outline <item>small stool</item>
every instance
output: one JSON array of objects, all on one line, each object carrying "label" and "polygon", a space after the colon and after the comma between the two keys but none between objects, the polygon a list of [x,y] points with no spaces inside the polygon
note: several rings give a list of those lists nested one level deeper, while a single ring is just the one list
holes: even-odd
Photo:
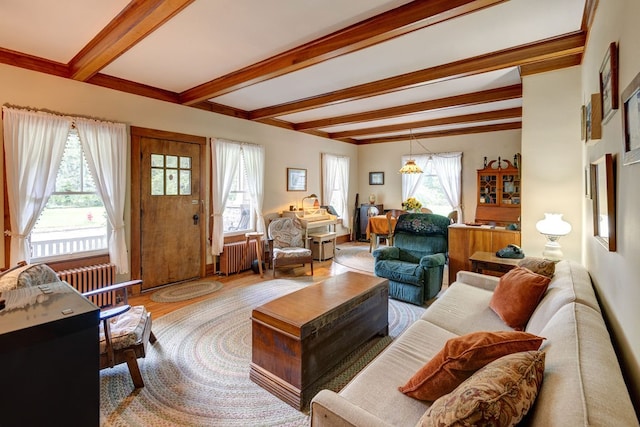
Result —
[{"label": "small stool", "polygon": [[254,241],[256,246],[258,265],[260,275],[261,279],[263,277],[262,262],[262,236],[264,236],[264,232],[249,232],[245,233],[246,243],[245,249],[242,256],[239,267],[236,271],[240,272],[242,264],[243,266],[248,255],[250,241]]}]

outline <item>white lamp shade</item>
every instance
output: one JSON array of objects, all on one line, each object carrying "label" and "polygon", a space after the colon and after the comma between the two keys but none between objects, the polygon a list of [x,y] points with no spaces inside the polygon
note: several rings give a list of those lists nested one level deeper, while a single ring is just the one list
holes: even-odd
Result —
[{"label": "white lamp shade", "polygon": [[563,214],[553,213],[545,213],[545,218],[541,220],[536,223],[536,229],[542,234],[549,236],[563,236],[568,234],[571,232],[572,228],[570,224],[562,219]]}]

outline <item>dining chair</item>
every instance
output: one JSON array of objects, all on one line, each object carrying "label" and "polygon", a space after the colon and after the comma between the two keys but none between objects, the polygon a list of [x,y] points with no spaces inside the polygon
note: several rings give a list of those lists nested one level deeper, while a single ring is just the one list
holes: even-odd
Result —
[{"label": "dining chair", "polygon": [[370,240],[370,248],[369,252],[372,252],[373,248],[378,246],[379,242],[378,238],[383,238],[387,240],[387,244],[392,247],[393,243],[393,239],[395,223],[397,219],[400,215],[408,213],[408,211],[400,209],[390,209],[385,214],[387,222],[387,230],[386,234],[372,234]]}]

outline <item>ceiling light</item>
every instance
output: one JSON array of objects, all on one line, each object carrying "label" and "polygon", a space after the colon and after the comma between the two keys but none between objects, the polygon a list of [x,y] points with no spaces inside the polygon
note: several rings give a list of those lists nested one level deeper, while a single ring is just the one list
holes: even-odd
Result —
[{"label": "ceiling light", "polygon": [[419,174],[423,172],[421,168],[416,164],[414,159],[412,159],[412,142],[414,138],[410,128],[410,155],[404,166],[397,173],[404,174]]}]

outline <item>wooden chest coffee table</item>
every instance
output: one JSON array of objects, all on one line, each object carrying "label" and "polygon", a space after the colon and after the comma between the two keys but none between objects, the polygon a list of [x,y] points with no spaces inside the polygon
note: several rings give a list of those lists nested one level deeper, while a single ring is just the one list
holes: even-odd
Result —
[{"label": "wooden chest coffee table", "polygon": [[301,409],[306,401],[313,397],[309,395],[315,384],[325,373],[358,347],[377,334],[384,336],[388,334],[388,280],[381,278],[353,272],[348,272],[325,280],[274,300],[254,309],[252,313],[252,359],[249,378],[295,408]]}]

